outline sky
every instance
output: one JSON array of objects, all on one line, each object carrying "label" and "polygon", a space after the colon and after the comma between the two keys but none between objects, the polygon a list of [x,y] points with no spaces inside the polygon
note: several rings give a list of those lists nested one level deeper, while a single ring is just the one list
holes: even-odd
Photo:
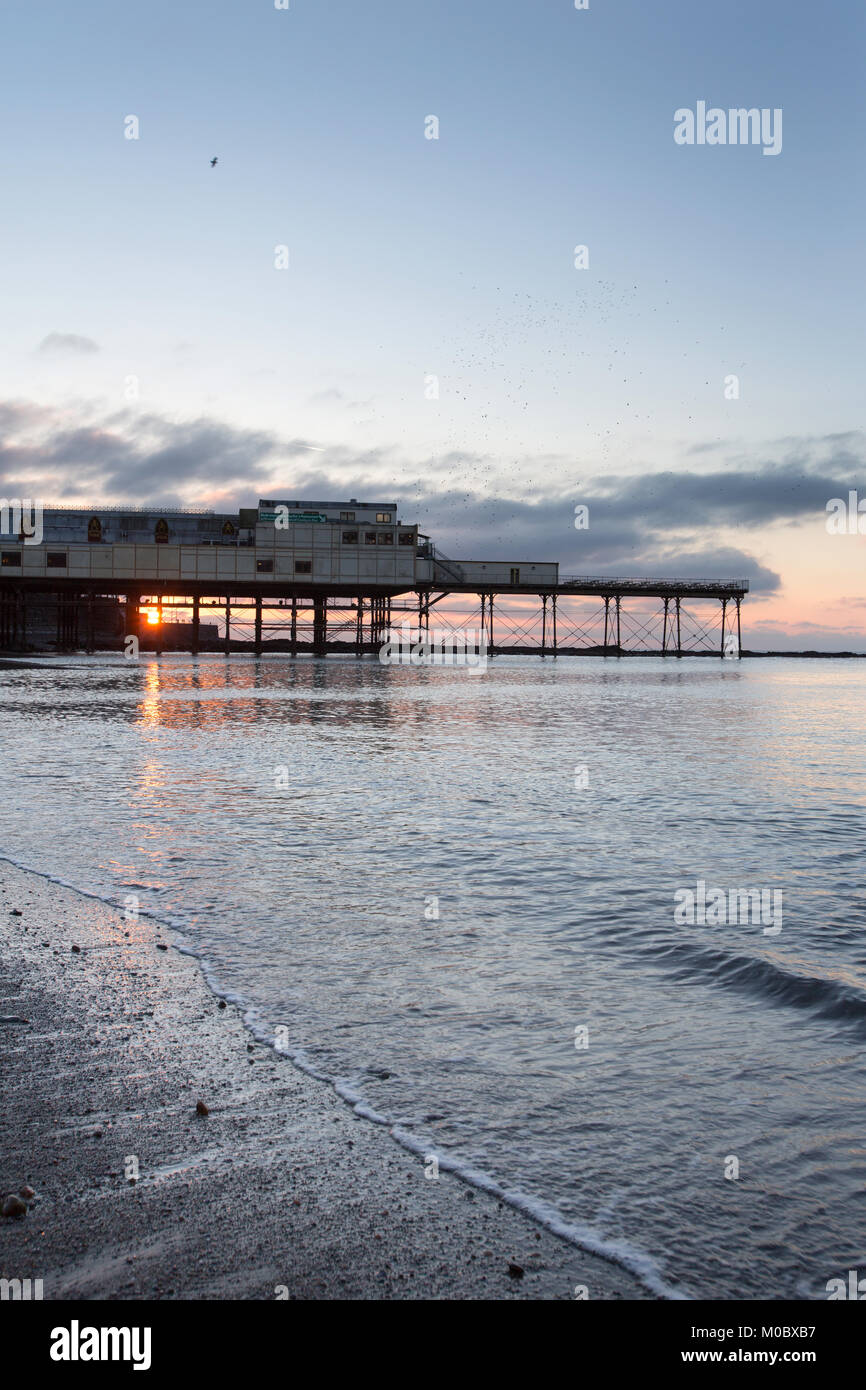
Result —
[{"label": "sky", "polygon": [[[562,573],[749,577],[752,591],[745,612],[750,647],[866,650],[866,536],[827,533],[827,502],[866,489],[863,369],[863,270],[866,8],[857,0],[728,0],[588,0],[380,0],[193,0],[137,4],[47,1],[7,11],[0,25],[0,276],[0,492],[52,502],[200,505],[229,510],[264,497],[398,501],[403,520],[419,522],[447,554],[469,559],[559,560]],[[706,107],[781,110],[781,151],[765,155],[762,144],[677,144],[675,112]],[[575,530],[574,505],[589,506],[589,527]]]}]

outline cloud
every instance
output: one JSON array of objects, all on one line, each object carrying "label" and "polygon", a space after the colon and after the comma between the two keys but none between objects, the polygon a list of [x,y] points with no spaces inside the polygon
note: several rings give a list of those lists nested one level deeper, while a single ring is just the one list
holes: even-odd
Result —
[{"label": "cloud", "polygon": [[[230,510],[254,504],[259,496],[312,500],[356,497],[365,501],[398,502],[401,519],[418,522],[446,554],[467,559],[559,560],[562,573],[613,575],[669,574],[715,578],[748,578],[755,594],[778,591],[781,578],[753,555],[745,541],[769,527],[824,517],[827,500],[866,480],[864,436],[857,432],[775,441],[756,459],[729,442],[693,468],[585,477],[566,488],[561,480],[575,474],[572,460],[553,455],[510,459],[507,476],[500,459],[463,450],[412,461],[393,446],[382,445],[361,451],[342,444],[332,446],[300,436],[285,439],[268,430],[238,427],[207,416],[185,421],[128,409],[108,413],[87,401],[64,407],[0,401],[0,487],[6,496],[207,506]],[[574,530],[575,503],[589,506],[589,529]]]},{"label": "cloud", "polygon": [[37,349],[38,353],[87,355],[99,352],[101,348],[95,341],[85,336],[74,334],[64,334],[55,332],[46,336],[39,345]]}]

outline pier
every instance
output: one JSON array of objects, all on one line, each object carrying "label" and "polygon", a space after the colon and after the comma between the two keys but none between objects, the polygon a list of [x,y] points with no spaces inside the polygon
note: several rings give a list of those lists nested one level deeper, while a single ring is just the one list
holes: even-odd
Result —
[{"label": "pier", "polygon": [[24,534],[0,541],[0,652],[125,650],[133,638],[138,650],[162,652],[171,650],[301,654],[355,653],[358,657],[378,653],[390,631],[406,624],[421,633],[475,630],[491,654],[529,654],[553,658],[575,655],[739,656],[742,648],[742,604],[749,581],[682,577],[560,575],[556,561],[457,560],[446,556],[415,526],[398,521],[396,503],[363,504],[351,499],[348,503],[268,502],[234,515],[184,511],[158,513],[141,509],[45,509],[39,543]]}]

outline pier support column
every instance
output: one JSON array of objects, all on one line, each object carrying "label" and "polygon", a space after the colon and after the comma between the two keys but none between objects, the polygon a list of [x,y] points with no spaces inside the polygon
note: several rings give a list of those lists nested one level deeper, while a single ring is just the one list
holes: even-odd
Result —
[{"label": "pier support column", "polygon": [[5,648],[11,646],[11,595],[8,589],[4,588],[0,592],[0,647]]},{"label": "pier support column", "polygon": [[680,597],[675,597],[676,623],[676,633],[677,639],[676,654],[679,659],[682,655],[681,638],[681,601]]},{"label": "pier support column", "polygon": [[356,624],[355,643],[355,654],[358,659],[363,655],[364,608],[364,598],[358,595],[357,602]]},{"label": "pier support column", "polygon": [[543,660],[545,657],[547,620],[547,612],[548,594],[542,594],[542,633],[541,656]]},{"label": "pier support column", "polygon": [[487,648],[488,654],[493,655],[494,644],[493,611],[493,593],[480,593],[481,605],[480,632],[480,640],[484,642]]},{"label": "pier support column", "polygon": [[721,598],[722,613],[720,651],[720,656],[724,659],[725,653],[726,625],[727,604],[727,598]]},{"label": "pier support column", "polygon": [[86,654],[90,655],[94,653],[95,647],[94,599],[93,593],[88,593],[86,601],[86,631],[85,648]]},{"label": "pier support column", "polygon": [[231,648],[231,605],[230,598],[227,596],[225,600],[225,623],[224,644],[223,648],[225,656],[229,656]]},{"label": "pier support column", "polygon": [[255,618],[254,641],[254,650],[256,657],[262,654],[262,597],[260,594],[255,596]]},{"label": "pier support column", "polygon": [[193,655],[199,655],[200,625],[200,598],[196,594],[193,599],[192,634],[192,651]]},{"label": "pier support column", "polygon": [[430,591],[418,590],[418,622],[419,632],[429,632],[430,620]]},{"label": "pier support column", "polygon": [[609,629],[609,619],[610,597],[605,595],[604,602],[604,641],[605,655],[608,647]]},{"label": "pier support column", "polygon": [[557,596],[554,592],[552,596],[552,625],[553,647],[553,658],[557,657],[558,638],[557,635]]},{"label": "pier support column", "polygon": [[736,609],[737,631],[737,658],[741,660],[741,600],[739,596],[735,598]]},{"label": "pier support column", "polygon": [[617,656],[621,656],[621,596],[616,594],[615,599],[616,633]]},{"label": "pier support column", "polygon": [[667,642],[669,615],[669,598],[665,597],[663,601],[664,606],[663,627],[662,656],[667,656]]},{"label": "pier support column", "polygon": [[327,599],[318,598],[314,600],[314,619],[313,648],[314,654],[324,656],[326,652],[327,632]]}]

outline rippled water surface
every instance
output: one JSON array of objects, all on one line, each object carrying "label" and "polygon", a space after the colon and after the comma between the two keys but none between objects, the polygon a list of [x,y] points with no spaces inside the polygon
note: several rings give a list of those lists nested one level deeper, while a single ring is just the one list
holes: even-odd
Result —
[{"label": "rippled water surface", "polygon": [[[128,896],[180,927],[221,988],[246,1001],[255,1027],[433,1151],[483,1173],[642,1272],[652,1287],[699,1297],[826,1297],[825,1281],[866,1263],[866,953],[863,880],[866,663],[836,660],[497,659],[483,675],[343,659],[153,658],[134,664],[108,656],[0,670],[2,854],[119,903]],[[711,887],[782,890],[781,932],[766,932],[761,924],[678,925],[673,894],[700,881]]]}]

